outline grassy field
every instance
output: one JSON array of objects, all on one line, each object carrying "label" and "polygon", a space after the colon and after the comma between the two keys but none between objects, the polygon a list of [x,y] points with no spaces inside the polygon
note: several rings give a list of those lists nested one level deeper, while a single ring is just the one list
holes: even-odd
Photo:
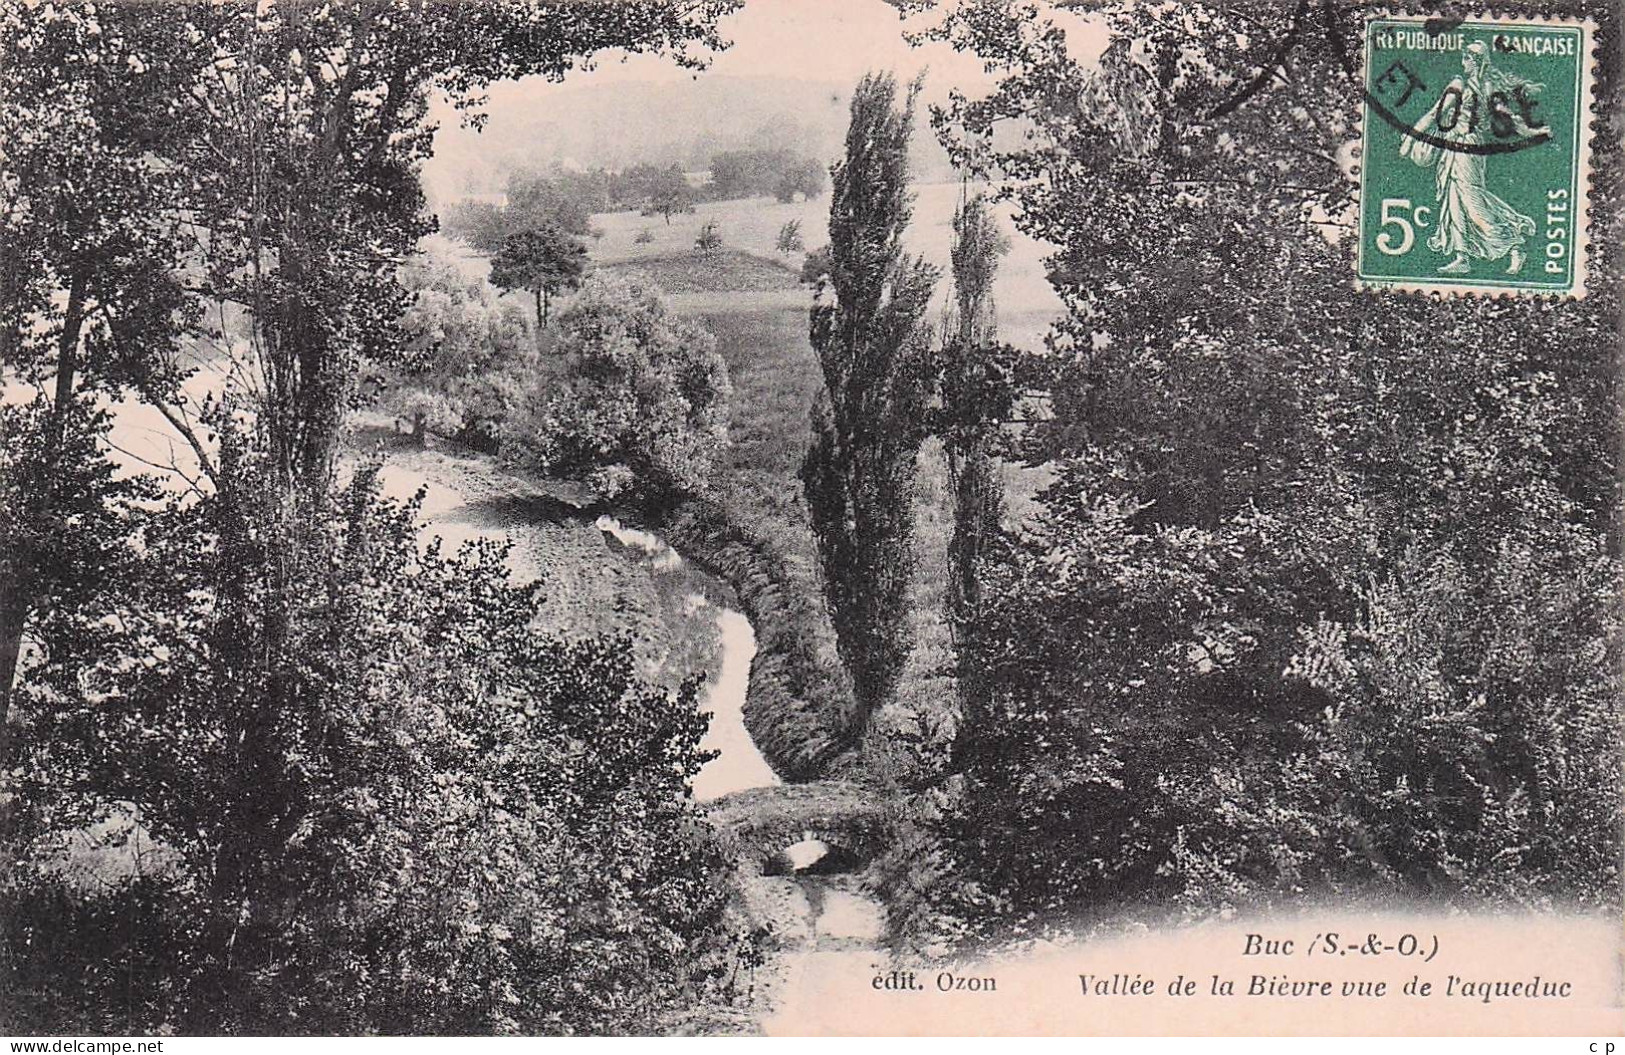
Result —
[{"label": "grassy field", "polygon": [[[739,251],[726,251],[706,258],[690,250],[667,258],[642,257],[600,265],[603,269],[674,291],[667,299],[676,313],[697,320],[716,336],[718,353],[726,360],[734,389],[728,461],[713,477],[718,499],[730,519],[770,545],[791,590],[814,603],[805,608],[813,625],[796,628],[807,638],[824,680],[839,674],[833,634],[822,608],[816,552],[797,474],[809,435],[809,409],[822,381],[807,335],[810,294],[786,268]],[[837,717],[826,714],[825,731],[836,727]],[[774,722],[798,721],[795,715],[782,714]]]},{"label": "grassy field", "polygon": [[[789,221],[799,221],[807,250],[827,244],[828,191],[812,201],[782,203],[770,198],[703,203],[693,213],[674,216],[669,226],[659,217],[644,217],[634,212],[596,215],[592,222],[604,235],[588,245],[594,262],[607,266],[690,254],[702,224],[715,222],[726,249],[738,250],[798,272],[805,253],[781,254],[774,249],[780,228]],[[1015,232],[1007,206],[996,209],[1012,246],[1001,264],[996,289],[1001,335],[1012,342],[1036,346],[1062,307],[1047,281],[1044,260],[1049,248]],[[913,220],[905,235],[905,249],[926,259],[947,274],[954,213],[961,193],[958,184],[930,184],[917,187]],[[755,287],[721,284],[710,287],[719,293]],[[635,239],[646,230],[653,240],[640,245]],[[939,287],[939,298],[947,292],[946,280]],[[669,293],[686,292],[667,286]]]},{"label": "grassy field", "polygon": [[583,497],[576,489],[501,466],[492,457],[460,449],[454,443],[423,450],[403,441],[381,415],[359,414],[347,461],[352,465],[369,456],[382,458],[381,482],[385,496],[403,502],[423,488],[421,540],[439,539],[448,555],[471,541],[505,538],[511,546],[507,561],[514,583],[544,582],[534,626],[538,631],[566,640],[626,633],[642,677],[670,687],[715,668],[719,643],[712,625],[688,617],[689,594],[698,594],[719,605],[733,602],[724,586],[690,569],[675,575],[653,575],[636,554],[628,555],[573,504]]},{"label": "grassy field", "polygon": [[[826,243],[828,197],[807,202],[781,203],[768,198],[701,204],[696,213],[674,217],[671,224],[629,213],[596,216],[593,225],[603,233],[590,248],[597,266],[662,287],[676,312],[696,317],[715,334],[735,384],[732,457],[722,485],[734,515],[768,529],[806,590],[818,590],[816,553],[797,475],[809,436],[808,410],[822,381],[806,334],[810,291],[795,281],[804,253],[780,254],[773,248],[782,224],[798,221],[808,249]],[[952,527],[951,497],[941,445],[932,440],[920,451],[916,518],[916,568],[912,610],[916,644],[897,701],[875,718],[867,749],[886,753],[886,745],[911,739],[927,723],[953,713],[952,647],[943,615],[947,546]],[[1006,211],[1001,214],[1012,247],[1002,262],[995,291],[1003,339],[1032,346],[1039,343],[1062,308],[1045,277],[1045,247],[1016,233]],[[937,294],[939,303],[949,294],[948,253],[960,190],[955,184],[919,187],[906,247],[937,265],[945,273]],[[1011,514],[1019,518],[1031,508],[1029,497],[1043,482],[1043,473],[1011,469],[1005,473]],[[726,250],[709,260],[693,250],[696,233],[707,222],[716,224]],[[833,636],[825,625],[818,635],[833,662]],[[892,757],[883,766],[897,772],[907,761]]]}]

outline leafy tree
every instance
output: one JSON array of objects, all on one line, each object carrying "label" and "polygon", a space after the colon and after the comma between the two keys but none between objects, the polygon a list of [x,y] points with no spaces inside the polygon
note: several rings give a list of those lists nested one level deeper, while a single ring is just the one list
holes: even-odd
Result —
[{"label": "leafy tree", "polygon": [[695,243],[696,250],[706,256],[711,256],[720,250],[723,243],[717,224],[713,221],[709,221],[702,226]]},{"label": "leafy tree", "polygon": [[647,200],[644,206],[644,215],[661,215],[669,225],[674,214],[695,212],[695,195],[682,171],[675,166],[666,169],[658,170],[658,174],[653,177],[647,190]]},{"label": "leafy tree", "polygon": [[[290,579],[298,594],[286,632],[296,646],[273,665],[266,628],[246,600],[267,587],[281,558],[259,526],[281,512],[262,445],[226,436],[220,492],[185,507],[173,505],[146,526],[141,571],[78,618],[79,632],[60,635],[28,686],[19,798],[29,819],[27,862],[0,879],[12,1020],[189,1033],[560,1033],[649,1029],[654,1015],[705,990],[728,954],[721,923],[727,892],[710,878],[721,862],[684,787],[703,762],[697,679],[673,694],[639,683],[626,640],[555,642],[533,632],[537,590],[507,583],[502,549],[486,542],[450,556],[418,546],[415,510],[380,501],[366,472],[322,510]],[[118,815],[133,815],[166,852],[161,869],[97,893],[69,896],[50,867],[64,836]],[[300,706],[268,710],[262,702],[274,692]],[[142,939],[107,964],[133,927]]]},{"label": "leafy tree", "polygon": [[686,46],[715,45],[714,20],[734,6],[729,0],[551,7],[501,0],[481,7],[479,17],[442,5],[262,5],[231,3],[210,7],[121,8],[120,17],[154,20],[213,55],[233,56],[225,70],[214,68],[176,105],[202,108],[205,134],[184,139],[176,167],[207,178],[195,221],[210,233],[206,277],[214,297],[242,306],[255,359],[245,368],[256,384],[255,424],[271,468],[260,479],[275,499],[258,517],[254,541],[268,550],[263,579],[225,605],[233,617],[264,629],[257,644],[269,674],[252,688],[250,712],[232,732],[238,776],[257,791],[254,801],[230,806],[231,833],[221,853],[217,897],[275,901],[281,874],[267,848],[279,847],[301,805],[300,756],[289,752],[279,730],[309,715],[323,724],[350,705],[342,699],[306,697],[300,682],[302,570],[315,561],[324,541],[320,533],[339,430],[363,358],[381,359],[403,343],[399,322],[407,304],[395,271],[429,227],[418,173],[433,144],[428,102],[436,91],[471,106],[491,80],[532,75],[560,77],[582,58],[605,48],[685,53]]},{"label": "leafy tree", "polygon": [[770,192],[777,182],[779,175],[791,163],[790,154],[786,151],[743,150],[722,152],[712,158],[710,168],[712,197],[721,200],[749,197]]},{"label": "leafy tree", "polygon": [[482,252],[493,254],[499,250],[503,241],[509,232],[507,217],[504,210],[494,203],[470,200],[452,203],[440,218],[442,229],[448,236],[466,241],[470,246]]},{"label": "leafy tree", "polygon": [[177,406],[183,334],[198,332],[199,312],[187,302],[179,280],[187,241],[177,226],[192,200],[185,176],[149,161],[152,151],[171,149],[196,127],[170,113],[170,98],[198,74],[198,57],[160,28],[143,22],[107,32],[90,10],[10,8],[0,12],[0,47],[9,57],[0,72],[0,223],[0,384],[10,390],[0,413],[0,772],[4,771],[12,695],[28,629],[44,615],[62,606],[73,607],[100,588],[117,564],[132,500],[144,492],[140,484],[115,481],[105,454],[106,402],[134,393],[154,403],[185,431],[186,411]]},{"label": "leafy tree", "polygon": [[[1003,507],[1002,486],[994,459],[1000,422],[1009,416],[1014,398],[1012,354],[994,344],[996,321],[992,294],[999,258],[1009,247],[979,194],[962,202],[953,219],[954,236],[950,252],[954,285],[954,314],[948,323],[943,352],[942,405],[937,431],[942,437],[953,499],[953,529],[948,549],[947,618],[956,641],[962,641],[975,619],[981,600],[978,566],[987,540],[1001,530]],[[972,732],[977,724],[974,707],[981,694],[974,685],[981,672],[965,649],[958,650],[958,682],[961,698],[961,731]]]},{"label": "leafy tree", "polygon": [[935,269],[901,252],[901,235],[911,215],[907,157],[917,83],[898,107],[896,82],[890,75],[868,75],[859,83],[852,103],[846,157],[835,166],[830,216],[830,263],[827,280],[835,300],[814,305],[809,334],[825,383],[812,409],[813,438],[801,470],[840,654],[852,678],[861,722],[892,697],[911,644],[906,597],[911,576],[915,461],[933,388],[933,359],[923,319],[936,281]]},{"label": "leafy tree", "polygon": [[778,234],[775,247],[778,252],[785,253],[801,252],[804,248],[804,241],[799,220],[790,220],[783,225]]},{"label": "leafy tree", "polygon": [[491,264],[491,282],[505,290],[525,290],[534,294],[537,324],[539,328],[546,325],[550,299],[559,293],[579,287],[586,265],[586,248],[559,228],[548,226],[508,235]]},{"label": "leafy tree", "polygon": [[[393,272],[433,223],[424,209],[418,170],[432,148],[431,97],[441,93],[463,108],[474,107],[491,81],[530,75],[559,78],[581,59],[607,48],[675,52],[680,61],[695,62],[687,48],[716,45],[715,19],[735,6],[728,0],[691,4],[646,0],[614,8],[540,7],[516,0],[486,6],[477,20],[441,5],[253,5],[245,0],[208,7],[165,7],[157,21],[211,59],[231,57],[174,98],[179,109],[200,112],[201,134],[184,138],[174,162],[181,170],[209,175],[193,221],[210,231],[208,279],[212,295],[248,308],[270,435],[291,478],[306,486],[329,473],[343,409],[352,395],[357,361],[399,342],[396,324],[405,306]],[[154,12],[129,10],[118,19],[146,18]]]},{"label": "leafy tree", "polygon": [[630,166],[616,178],[615,200],[624,206],[644,209],[655,195],[656,187],[664,181],[667,169],[644,162]]},{"label": "leafy tree", "polygon": [[508,233],[553,228],[570,235],[579,236],[589,234],[591,213],[607,205],[601,196],[566,174],[517,173],[509,177],[507,188],[507,205],[502,213]]},{"label": "leafy tree", "polygon": [[[986,541],[976,584],[983,601],[964,638],[978,673],[978,722],[961,740],[964,788],[943,825],[968,898],[983,911],[1065,908],[1126,894],[1210,907],[1328,888],[1362,887],[1456,897],[1540,898],[1544,888],[1595,901],[1617,896],[1617,873],[1597,854],[1617,855],[1618,772],[1618,610],[1602,600],[1621,581],[1612,529],[1619,408],[1606,379],[1616,290],[1565,305],[1354,292],[1348,279],[1351,188],[1336,159],[1354,128],[1358,97],[1324,31],[1307,32],[1290,10],[1251,14],[1221,6],[1106,5],[1115,38],[1093,72],[1076,66],[1045,12],[1013,3],[949,11],[936,34],[1011,73],[986,99],[957,99],[937,116],[957,160],[998,180],[1028,234],[1059,247],[1049,273],[1068,310],[1044,349],[1015,364],[1044,410],[1020,431],[1023,456],[1055,473],[1029,526]],[[1291,78],[1251,78],[1260,42],[1291,42]],[[993,139],[994,123],[1009,112],[1032,117],[1032,140]],[[1603,199],[1618,195],[1618,144],[1601,153]],[[1546,657],[1526,681],[1508,676],[1512,655]],[[1507,334],[1549,334],[1558,326],[1571,340],[1508,345]]]},{"label": "leafy tree", "polygon": [[806,200],[812,200],[822,193],[825,177],[825,172],[822,166],[815,161],[803,159],[795,162],[781,173],[773,188],[774,196],[781,202],[792,202],[797,193],[801,193]]},{"label": "leafy tree", "polygon": [[670,316],[655,292],[595,275],[555,323],[564,364],[563,374],[538,377],[529,395],[527,410],[513,431],[517,454],[538,464],[544,471],[588,480],[602,497],[611,498],[627,494],[653,501],[701,489],[726,446],[731,388],[725,362],[716,352],[714,338],[696,325]]},{"label": "leafy tree", "polygon": [[818,162],[797,155],[786,149],[728,151],[714,155],[710,166],[711,180],[709,191],[711,198],[722,200],[773,194],[781,201],[791,201],[796,193],[803,193],[809,200],[822,192],[825,172]]},{"label": "leafy tree", "polygon": [[414,298],[401,323],[409,339],[400,358],[384,365],[384,405],[411,422],[413,440],[421,447],[430,428],[479,448],[493,449],[498,430],[519,395],[521,379],[532,365],[534,346],[520,307],[498,303],[487,283],[465,277],[451,264],[432,258],[402,271],[402,283]]},{"label": "leafy tree", "polygon": [[[158,595],[114,608],[106,585],[86,599],[6,596],[5,629],[22,610],[26,632],[39,638],[22,680],[23,768],[5,766],[8,800],[35,830],[61,819],[78,827],[114,802],[131,802],[189,865],[165,914],[170,942],[154,954],[175,968],[149,987],[186,998],[186,1019],[226,1030],[360,1021],[386,1028],[392,1008],[348,1017],[355,979],[398,973],[386,987],[407,1010],[424,1007],[423,976],[444,980],[462,964],[500,964],[508,954],[493,944],[425,966],[382,952],[412,912],[364,927],[358,939],[332,928],[342,905],[385,904],[404,855],[371,871],[354,865],[383,846],[411,846],[398,834],[429,770],[414,759],[394,769],[369,753],[407,723],[378,721],[352,750],[326,751],[345,738],[364,691],[344,677],[379,678],[378,685],[403,676],[392,661],[368,674],[341,646],[356,621],[389,613],[360,655],[383,654],[418,624],[434,635],[419,656],[495,636],[500,627],[459,628],[369,592],[374,579],[346,579],[330,560],[335,548],[332,467],[344,412],[354,399],[358,364],[388,358],[406,343],[398,267],[429,228],[417,172],[431,147],[432,94],[470,106],[494,79],[560,75],[602,48],[676,51],[714,45],[716,19],[737,5],[650,0],[611,7],[541,7],[517,0],[483,5],[477,19],[438,4],[7,5],[3,10],[5,160],[0,162],[4,361],[56,376],[47,413],[7,414],[5,499],[34,480],[71,481],[83,493],[28,507],[29,520],[3,525],[25,540],[98,520],[98,532],[119,500],[88,458],[73,470],[40,472],[37,454],[80,456],[103,427],[78,390],[91,364],[169,413],[208,477],[142,540]],[[233,376],[254,397],[209,419],[215,430],[250,429],[251,444],[202,444],[173,394],[186,372],[169,356],[208,307],[233,318]],[[405,950],[466,948],[468,934],[505,941],[480,918],[433,931],[454,894],[479,901],[464,844],[435,856],[457,834],[488,818],[444,810],[417,838],[450,884],[418,902],[426,931]],[[505,1008],[515,984],[495,974],[423,1013],[422,1021],[510,1028]],[[32,948],[59,898],[4,912],[10,955]],[[573,948],[523,949],[514,959],[530,965],[611,960],[601,931]],[[51,770],[39,752],[63,751],[92,761],[62,774],[64,800],[33,786],[11,799],[12,783]],[[619,993],[638,987],[571,980],[534,1028],[572,1028],[571,993]],[[654,733],[665,785],[649,795],[671,802],[688,732]],[[616,688],[615,666],[588,659],[567,679],[589,694]],[[640,971],[670,962],[684,937],[667,933],[649,950],[634,950]],[[677,918],[707,915],[700,903],[649,886],[633,898],[671,904]],[[393,802],[375,842],[346,810]],[[414,703],[433,729],[449,729],[435,689]],[[557,741],[556,765],[570,765],[570,746],[594,740],[578,725]],[[566,822],[522,833],[527,846],[557,845]],[[632,879],[616,858],[585,866],[611,884]],[[594,920],[616,916],[620,887],[594,896]],[[365,532],[344,535],[345,557],[366,562]],[[564,709],[611,714],[623,703],[585,700]],[[44,425],[44,442],[13,443],[12,431]],[[463,665],[460,686],[503,684]],[[201,518],[200,529],[162,537],[172,521]],[[211,771],[207,780],[176,771],[194,758]],[[330,771],[356,762],[380,783]],[[443,749],[460,751],[477,713]],[[640,803],[613,804],[620,819],[647,809]],[[508,787],[514,802],[531,796],[523,781]],[[581,918],[568,906],[553,915],[560,925]],[[457,612],[485,603],[452,595]],[[615,844],[608,832],[588,838],[601,849]]]},{"label": "leafy tree", "polygon": [[580,173],[557,169],[546,172],[520,172],[509,175],[505,205],[471,199],[449,205],[442,218],[445,232],[488,254],[495,254],[509,235],[527,230],[553,227],[572,235],[601,239],[604,231],[591,225],[590,215],[641,202],[644,198],[629,191],[625,182],[600,169]]}]

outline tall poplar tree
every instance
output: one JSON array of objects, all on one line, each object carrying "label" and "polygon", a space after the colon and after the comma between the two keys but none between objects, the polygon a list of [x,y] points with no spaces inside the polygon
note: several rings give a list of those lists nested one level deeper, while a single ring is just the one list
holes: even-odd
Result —
[{"label": "tall poplar tree", "polygon": [[814,527],[839,652],[853,679],[860,725],[892,696],[912,645],[907,616],[908,587],[911,578],[915,457],[924,438],[934,378],[934,355],[924,318],[937,277],[934,267],[903,253],[900,240],[911,216],[908,151],[918,84],[909,87],[900,103],[894,77],[870,74],[860,82],[853,97],[845,158],[834,166],[830,222],[830,265],[811,316],[810,335],[826,383],[812,410],[813,440],[800,472]]},{"label": "tall poplar tree", "polygon": [[953,499],[953,527],[948,548],[947,619],[956,646],[958,688],[961,702],[961,730],[975,723],[976,663],[969,657],[965,637],[972,630],[980,600],[977,562],[991,535],[999,530],[1003,509],[1003,492],[993,455],[999,420],[1008,417],[1012,397],[1011,354],[995,344],[996,328],[993,289],[999,258],[1009,247],[979,194],[964,199],[953,219],[954,235],[950,253],[954,286],[953,310],[944,338],[941,423],[940,429]]}]

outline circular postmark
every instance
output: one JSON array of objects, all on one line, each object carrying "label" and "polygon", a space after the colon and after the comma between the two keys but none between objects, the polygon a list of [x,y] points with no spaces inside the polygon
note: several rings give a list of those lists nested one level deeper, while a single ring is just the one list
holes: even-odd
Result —
[{"label": "circular postmark", "polygon": [[[1540,102],[1530,82],[1492,82],[1486,89],[1474,74],[1492,62],[1491,53],[1511,50],[1507,34],[1497,34],[1487,47],[1483,41],[1467,41],[1460,30],[1467,20],[1459,18],[1427,17],[1415,28],[1405,27],[1389,31],[1389,42],[1408,34],[1411,46],[1423,54],[1453,52],[1462,54],[1462,74],[1446,83],[1442,90],[1424,80],[1415,63],[1396,57],[1363,78],[1347,34],[1340,30],[1335,0],[1320,0],[1320,13],[1327,41],[1347,77],[1357,85],[1369,112],[1409,138],[1439,150],[1472,155],[1509,154],[1550,143],[1553,131],[1540,114]],[[1401,113],[1419,97],[1428,109],[1409,118]],[[1432,113],[1432,128],[1423,120]]]},{"label": "circular postmark", "polygon": [[1208,118],[1236,111],[1269,85],[1296,80],[1295,54],[1330,78],[1346,77],[1362,114],[1357,167],[1356,280],[1362,287],[1395,290],[1584,294],[1593,28],[1589,20],[1497,11],[1463,18],[1425,12],[1398,13],[1344,0],[1299,0],[1292,10],[1252,22],[1265,30],[1263,63]]},{"label": "circular postmark", "polygon": [[[1401,57],[1390,60],[1368,80],[1362,75],[1358,32],[1351,33],[1341,25],[1344,17],[1353,14],[1361,24],[1376,13],[1366,5],[1346,5],[1341,12],[1335,0],[1298,0],[1285,33],[1269,49],[1269,58],[1252,77],[1207,116],[1215,119],[1235,111],[1271,82],[1310,33],[1322,33],[1334,58],[1373,116],[1410,138],[1435,149],[1470,155],[1508,154],[1540,146],[1552,140],[1552,130],[1540,114],[1541,102],[1527,83],[1503,85],[1480,93],[1472,84],[1472,68],[1464,68],[1462,79],[1440,85],[1428,83],[1436,77]],[[1482,41],[1465,42],[1460,31],[1465,19],[1435,16],[1418,19],[1419,25],[1401,30],[1421,54],[1457,51],[1465,53],[1463,64],[1492,62],[1493,54],[1511,54],[1517,50],[1512,35],[1498,34],[1484,47]],[[1415,101],[1424,101],[1429,110],[1407,116],[1405,112]],[[1435,106],[1438,111],[1432,127],[1426,127],[1421,120]]]}]

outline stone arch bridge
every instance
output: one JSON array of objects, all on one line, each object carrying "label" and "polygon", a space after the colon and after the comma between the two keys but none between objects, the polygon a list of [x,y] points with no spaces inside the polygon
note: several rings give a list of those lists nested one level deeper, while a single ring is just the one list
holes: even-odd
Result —
[{"label": "stone arch bridge", "polygon": [[805,840],[819,840],[830,849],[820,871],[852,870],[870,861],[882,848],[890,823],[885,807],[885,797],[875,790],[844,781],[823,781],[748,789],[718,798],[710,807],[710,818],[719,831],[723,847],[744,867],[766,874],[788,872],[785,850]]}]

